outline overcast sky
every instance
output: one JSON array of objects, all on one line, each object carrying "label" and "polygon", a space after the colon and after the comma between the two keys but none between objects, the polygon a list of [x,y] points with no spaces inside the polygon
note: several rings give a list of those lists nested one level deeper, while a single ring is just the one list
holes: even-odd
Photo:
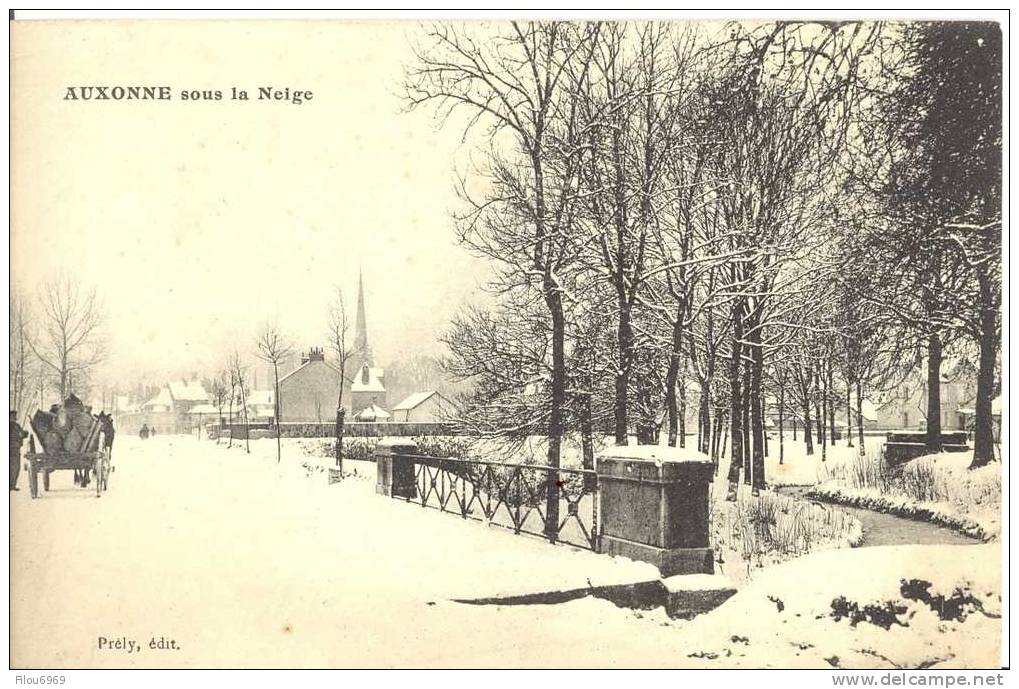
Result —
[{"label": "overcast sky", "polygon": [[[468,153],[458,130],[437,131],[429,113],[400,113],[399,85],[415,23],[118,23],[16,24],[12,38],[14,103],[12,280],[29,291],[63,270],[96,287],[105,304],[111,367],[122,381],[216,369],[234,343],[250,353],[256,329],[274,319],[302,347],[323,346],[329,296],[334,286],[342,287],[353,312],[359,267],[364,269],[370,340],[381,364],[415,353],[438,353],[437,335],[462,303],[476,295],[485,267],[455,243],[448,212],[456,206],[453,165]],[[174,90],[171,102],[70,102],[62,99],[67,85],[168,85]],[[261,85],[314,91],[311,103],[229,101],[231,85],[245,89],[254,100]],[[182,89],[222,90],[220,102],[183,102],[178,95]]]}]

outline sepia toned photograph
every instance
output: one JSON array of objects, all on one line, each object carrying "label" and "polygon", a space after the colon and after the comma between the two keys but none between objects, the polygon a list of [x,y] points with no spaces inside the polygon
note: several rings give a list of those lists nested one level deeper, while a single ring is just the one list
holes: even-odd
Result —
[{"label": "sepia toned photograph", "polygon": [[1007,339],[1003,341],[1003,159],[1007,14],[731,13],[642,16],[426,15],[76,18],[11,16],[10,32],[9,667],[18,683],[64,683],[64,672],[89,669],[812,669],[812,683],[911,672],[914,681],[967,671],[970,684],[1001,686],[1007,664]]}]

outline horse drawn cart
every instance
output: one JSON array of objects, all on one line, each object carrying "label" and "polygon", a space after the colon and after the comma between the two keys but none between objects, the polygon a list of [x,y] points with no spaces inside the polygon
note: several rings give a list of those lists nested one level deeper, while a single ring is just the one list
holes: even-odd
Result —
[{"label": "horse drawn cart", "polygon": [[[29,449],[26,455],[31,498],[39,498],[39,477],[41,473],[44,491],[50,490],[50,475],[55,471],[70,470],[75,472],[74,483],[83,489],[93,485],[97,498],[108,488],[109,476],[112,470],[111,457],[113,435],[112,420],[105,414],[94,416],[73,396],[62,405],[54,405],[50,412],[37,411],[30,422],[33,434],[29,439]],[[37,452],[36,437],[42,446],[42,452]]]}]

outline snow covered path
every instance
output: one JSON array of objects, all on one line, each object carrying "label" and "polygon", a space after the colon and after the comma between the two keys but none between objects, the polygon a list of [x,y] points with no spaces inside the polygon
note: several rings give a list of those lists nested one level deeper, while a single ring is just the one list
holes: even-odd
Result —
[{"label": "snow covered path", "polygon": [[[860,521],[863,526],[864,540],[861,545],[865,547],[891,545],[976,545],[981,543],[979,539],[972,538],[951,529],[927,522],[909,519],[871,510],[843,505],[830,505],[834,509],[838,509],[848,513]],[[775,490],[781,494],[802,499],[810,487],[796,486],[781,486]]]}]

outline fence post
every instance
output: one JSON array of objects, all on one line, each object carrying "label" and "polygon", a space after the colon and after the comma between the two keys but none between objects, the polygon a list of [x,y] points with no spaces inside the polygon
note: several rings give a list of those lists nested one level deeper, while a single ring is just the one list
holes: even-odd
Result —
[{"label": "fence post", "polygon": [[381,440],[376,446],[375,455],[377,476],[376,493],[392,497],[400,497],[410,499],[417,497],[417,484],[415,472],[415,460],[405,455],[414,455],[418,449],[416,444],[413,440],[402,438],[390,438]]},{"label": "fence post", "polygon": [[601,517],[597,551],[652,563],[658,567],[663,577],[679,574],[713,573],[713,555],[709,545],[709,488],[715,468],[707,455],[690,449],[649,446],[611,448],[598,458],[596,466]]}]

